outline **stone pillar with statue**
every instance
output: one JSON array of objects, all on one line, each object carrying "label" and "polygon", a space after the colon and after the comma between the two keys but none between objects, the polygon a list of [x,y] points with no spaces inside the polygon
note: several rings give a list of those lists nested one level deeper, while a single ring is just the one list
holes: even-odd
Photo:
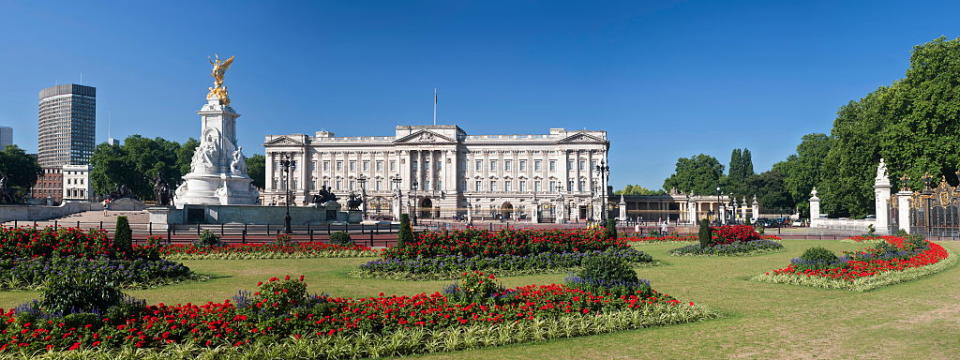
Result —
[{"label": "stone pillar with statue", "polygon": [[198,113],[201,119],[200,144],[195,150],[192,160],[190,173],[183,176],[184,182],[176,189],[174,203],[179,209],[188,204],[219,205],[246,204],[256,204],[259,194],[248,175],[242,148],[237,144],[236,133],[236,120],[240,115],[231,107],[227,89],[223,84],[224,74],[234,61],[234,56],[224,60],[217,58],[209,60],[213,67],[211,75],[214,79],[214,87],[209,88],[209,92],[206,97],[206,102]]},{"label": "stone pillar with statue", "polygon": [[887,169],[884,161],[881,157],[877,170],[874,187],[875,189],[875,208],[876,220],[875,231],[881,234],[889,234],[889,210],[888,206],[891,195],[891,183],[887,173]]}]

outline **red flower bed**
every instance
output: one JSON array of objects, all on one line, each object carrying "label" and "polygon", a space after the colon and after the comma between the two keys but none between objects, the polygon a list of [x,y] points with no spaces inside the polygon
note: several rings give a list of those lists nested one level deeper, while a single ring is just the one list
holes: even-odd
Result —
[{"label": "red flower bed", "polygon": [[87,231],[75,228],[58,228],[48,227],[35,229],[27,227],[16,228],[0,226],[0,258],[33,258],[48,257],[97,258],[105,256],[114,259],[121,259],[130,260],[144,257],[145,248],[136,246],[132,249],[126,250],[116,246],[105,230],[92,229]]},{"label": "red flower bed", "polygon": [[717,244],[728,244],[739,241],[740,242],[744,242],[756,240],[760,240],[761,238],[760,234],[751,226],[747,225],[724,225],[726,226],[712,227],[714,243]]},{"label": "red flower bed", "polygon": [[290,243],[285,245],[268,243],[266,244],[231,244],[222,246],[200,247],[190,244],[177,244],[161,246],[159,249],[161,254],[165,256],[170,255],[197,255],[220,254],[245,254],[268,253],[284,253],[289,254],[311,252],[336,251],[373,251],[370,247],[360,245],[346,246],[336,245],[319,242],[302,242],[300,243]]},{"label": "red flower bed", "polygon": [[862,235],[858,236],[854,236],[847,238],[847,240],[851,240],[856,242],[871,241],[878,240],[882,240],[885,238],[882,236],[867,236]]},{"label": "red flower bed", "polygon": [[623,240],[606,238],[603,229],[567,230],[563,231],[549,230],[503,230],[494,232],[484,230],[469,229],[447,232],[419,232],[414,242],[403,243],[384,251],[384,257],[390,259],[400,259],[446,255],[479,256],[490,257],[504,254],[522,256],[544,252],[582,252],[627,246]]},{"label": "red flower bed", "polygon": [[[849,260],[845,265],[824,269],[810,269],[798,270],[794,265],[772,271],[773,274],[793,274],[798,276],[819,277],[852,281],[861,278],[873,276],[879,273],[893,271],[901,271],[906,269],[931,265],[945,259],[949,256],[947,251],[940,245],[924,240],[927,245],[926,249],[906,259],[895,258],[891,259],[855,260]],[[892,236],[881,237],[888,243],[899,249],[907,249],[904,238]],[[855,255],[866,255],[878,253],[877,249],[872,248],[855,253]]]},{"label": "red flower bed", "polygon": [[677,236],[669,235],[667,236],[640,236],[626,237],[620,238],[620,240],[630,242],[684,242],[697,241],[697,235],[691,235]]},{"label": "red flower bed", "polygon": [[361,298],[297,296],[306,290],[302,280],[290,280],[289,275],[285,281],[273,277],[269,282],[258,284],[259,290],[252,299],[242,299],[239,304],[228,300],[218,303],[175,305],[159,304],[147,307],[143,313],[123,319],[105,319],[101,322],[68,324],[63,319],[21,318],[11,310],[0,315],[0,352],[40,352],[48,350],[72,350],[88,348],[155,347],[192,342],[202,347],[239,346],[263,339],[269,341],[290,338],[298,339],[364,331],[368,333],[383,334],[401,329],[416,328],[439,329],[475,324],[496,324],[562,316],[589,316],[601,313],[642,307],[651,304],[666,304],[679,305],[680,301],[667,295],[656,293],[642,298],[635,295],[614,297],[591,293],[557,284],[521,286],[497,294],[497,299],[482,303],[458,303],[439,293],[423,293],[411,296],[380,296]]}]

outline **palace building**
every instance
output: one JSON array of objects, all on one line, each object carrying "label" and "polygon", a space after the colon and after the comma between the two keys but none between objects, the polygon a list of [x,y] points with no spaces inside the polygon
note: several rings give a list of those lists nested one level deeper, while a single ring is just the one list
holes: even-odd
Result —
[{"label": "palace building", "polygon": [[[504,219],[543,222],[562,222],[600,218],[600,211],[605,207],[615,212],[617,204],[609,204],[605,169],[610,144],[605,131],[553,128],[546,134],[504,135],[469,135],[456,125],[425,125],[421,126],[396,126],[393,136],[335,137],[333,132],[319,131],[313,136],[302,134],[266,136],[264,144],[266,157],[266,185],[260,200],[265,205],[285,204],[288,190],[295,205],[308,205],[321,187],[327,187],[343,202],[351,193],[364,198],[367,216],[373,218],[392,218],[401,213],[410,213],[419,218]],[[283,159],[294,160],[287,173],[281,163]]]}]

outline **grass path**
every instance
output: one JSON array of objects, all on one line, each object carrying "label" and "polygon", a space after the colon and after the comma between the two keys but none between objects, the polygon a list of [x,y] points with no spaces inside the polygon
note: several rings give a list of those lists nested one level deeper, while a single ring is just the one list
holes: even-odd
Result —
[{"label": "grass path", "polygon": [[[748,280],[751,276],[786,264],[808,247],[819,245],[837,251],[855,249],[864,245],[832,241],[786,241],[784,252],[748,257],[672,257],[667,253],[678,244],[647,245],[640,247],[667,265],[638,269],[639,277],[649,279],[655,288],[684,300],[697,302],[725,314],[722,319],[698,323],[479,350],[418,356],[427,359],[674,359],[726,358],[853,359],[955,359],[960,355],[960,266],[917,280],[862,293],[753,282]],[[310,291],[343,296],[367,296],[379,293],[400,294],[438,291],[451,281],[428,281],[418,282],[351,278],[346,273],[368,259],[308,259],[304,260],[208,261],[183,261],[195,271],[220,275],[215,279],[202,283],[188,283],[156,289],[128,292],[151,302],[176,303],[218,301],[234,295],[238,289],[252,289],[257,282],[271,276],[305,274]],[[509,286],[563,281],[564,274],[506,277],[502,283]],[[10,307],[36,297],[34,292],[9,291],[0,293],[0,307]],[[960,242],[941,243],[960,254]]]}]

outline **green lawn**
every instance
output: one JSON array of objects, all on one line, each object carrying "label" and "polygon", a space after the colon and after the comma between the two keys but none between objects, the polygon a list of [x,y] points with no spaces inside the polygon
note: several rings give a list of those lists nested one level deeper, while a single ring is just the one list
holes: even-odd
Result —
[{"label": "green lawn", "polygon": [[[753,282],[746,280],[755,274],[784,265],[808,247],[819,245],[835,250],[849,250],[864,246],[836,241],[787,241],[784,252],[748,257],[672,257],[666,253],[679,244],[646,245],[639,247],[667,265],[638,269],[641,277],[651,280],[654,288],[688,301],[694,301],[722,313],[724,318],[699,323],[469,351],[419,356],[423,358],[506,359],[586,359],[653,358],[657,359],[730,358],[851,359],[855,358],[938,359],[957,359],[960,345],[960,267],[914,281],[862,293]],[[439,290],[451,281],[421,282],[348,278],[347,272],[369,259],[311,259],[302,260],[216,261],[183,261],[195,271],[219,275],[215,279],[201,283],[188,283],[156,289],[128,292],[151,302],[175,303],[219,301],[235,294],[238,288],[253,289],[257,281],[273,276],[304,274],[312,291],[342,296],[374,295],[379,292],[404,294]],[[564,274],[504,278],[503,283],[509,286],[563,281]],[[0,306],[10,307],[36,297],[34,292],[0,292]],[[943,245],[960,254],[960,243],[950,242]]]}]

